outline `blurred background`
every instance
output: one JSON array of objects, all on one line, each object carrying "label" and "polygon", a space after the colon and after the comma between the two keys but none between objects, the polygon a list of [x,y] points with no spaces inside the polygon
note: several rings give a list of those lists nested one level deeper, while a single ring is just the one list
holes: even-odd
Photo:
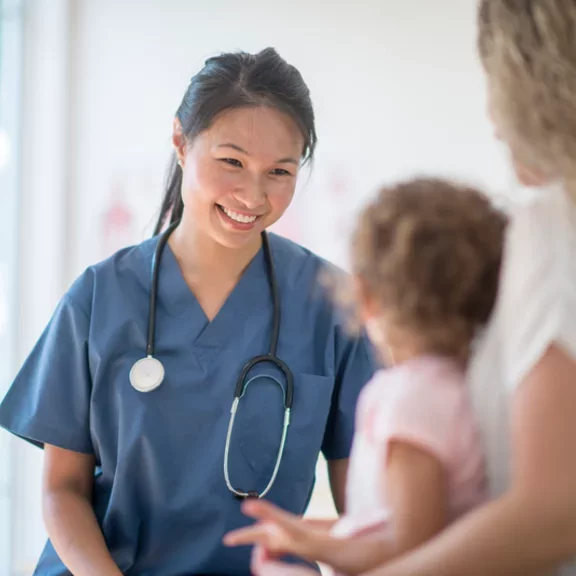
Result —
[{"label": "blurred background", "polygon": [[[474,183],[507,200],[517,193],[503,152],[492,136],[485,112],[483,76],[475,52],[475,0],[256,0],[207,2],[198,0],[0,0],[0,329],[0,398],[41,332],[63,292],[84,268],[124,246],[148,237],[160,202],[165,167],[170,156],[172,119],[189,80],[207,57],[224,50],[256,51],[271,45],[301,71],[311,90],[316,109],[320,141],[315,166],[302,179],[295,202],[276,230],[341,265],[346,267],[346,244],[354,213],[381,183],[416,174],[446,175]],[[41,452],[0,431],[0,576],[30,575],[45,539],[40,510]],[[309,514],[321,516],[334,514],[327,488],[324,464],[319,462],[317,487]]]}]

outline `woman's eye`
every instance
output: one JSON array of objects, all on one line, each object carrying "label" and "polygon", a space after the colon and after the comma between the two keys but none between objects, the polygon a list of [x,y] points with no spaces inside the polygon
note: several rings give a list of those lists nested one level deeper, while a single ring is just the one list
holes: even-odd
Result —
[{"label": "woman's eye", "polygon": [[242,167],[242,163],[238,160],[233,158],[222,158],[221,161],[236,167]]},{"label": "woman's eye", "polygon": [[291,173],[284,169],[277,168],[272,171],[272,174],[278,176],[282,176],[291,175],[289,174]]}]

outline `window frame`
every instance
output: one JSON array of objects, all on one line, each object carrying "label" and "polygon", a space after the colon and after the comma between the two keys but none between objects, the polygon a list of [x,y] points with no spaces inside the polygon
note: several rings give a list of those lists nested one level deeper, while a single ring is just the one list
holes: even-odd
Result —
[{"label": "window frame", "polygon": [[[0,169],[0,212],[3,216],[3,224],[0,228],[0,343],[0,399],[4,396],[13,377],[16,367],[17,343],[17,313],[19,304],[17,300],[18,268],[19,203],[20,148],[23,39],[23,0],[0,0],[0,129],[8,143],[7,161]],[[12,438],[6,432],[0,432],[0,574],[12,574],[12,516],[11,512],[12,476]]]}]

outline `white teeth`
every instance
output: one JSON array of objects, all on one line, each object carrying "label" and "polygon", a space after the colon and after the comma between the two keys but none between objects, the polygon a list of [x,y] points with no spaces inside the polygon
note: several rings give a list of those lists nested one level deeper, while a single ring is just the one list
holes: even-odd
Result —
[{"label": "white teeth", "polygon": [[221,206],[221,208],[226,215],[230,218],[240,223],[250,223],[254,222],[257,218],[257,216],[250,216],[238,213],[227,208]]}]

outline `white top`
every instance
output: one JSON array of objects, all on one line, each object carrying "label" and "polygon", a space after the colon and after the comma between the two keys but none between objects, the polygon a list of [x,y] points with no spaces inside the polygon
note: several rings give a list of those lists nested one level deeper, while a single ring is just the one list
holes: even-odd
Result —
[{"label": "white top", "polygon": [[[555,343],[576,359],[576,205],[559,187],[543,191],[527,204],[513,213],[507,236],[499,296],[492,319],[484,335],[479,339],[469,373],[470,386],[483,437],[491,496],[498,496],[506,490],[510,482],[510,466],[509,409],[513,392],[542,357],[551,343]],[[564,576],[576,576],[576,562],[558,572]]]}]

